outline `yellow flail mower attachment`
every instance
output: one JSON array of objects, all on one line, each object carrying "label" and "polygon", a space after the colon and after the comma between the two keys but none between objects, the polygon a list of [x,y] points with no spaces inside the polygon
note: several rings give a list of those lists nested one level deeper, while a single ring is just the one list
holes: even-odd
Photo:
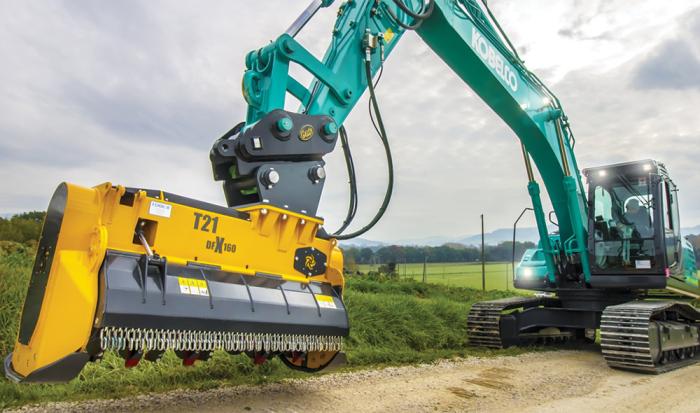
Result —
[{"label": "yellow flail mower attachment", "polygon": [[143,360],[158,362],[166,350],[173,350],[188,366],[199,360],[208,361],[215,350],[222,350],[232,354],[246,353],[258,364],[277,356],[290,368],[310,372],[334,370],[344,364],[345,354],[341,351],[342,339],[349,334],[347,311],[343,301],[342,256],[335,240],[316,237],[322,220],[262,204],[231,209],[159,191],[132,189],[106,183],[90,189],[64,183],[59,186],[50,203],[21,316],[19,331],[14,350],[4,361],[5,374],[14,381],[28,383],[66,382],[78,376],[88,361],[99,362],[107,350],[117,351],[131,368]]}]

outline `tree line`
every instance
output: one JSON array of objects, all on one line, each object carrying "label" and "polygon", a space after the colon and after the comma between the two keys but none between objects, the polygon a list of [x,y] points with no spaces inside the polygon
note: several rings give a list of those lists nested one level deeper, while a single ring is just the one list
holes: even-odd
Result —
[{"label": "tree line", "polygon": [[42,227],[46,212],[34,211],[15,215],[10,218],[0,218],[0,241],[9,241],[21,243],[26,243],[33,240],[38,242],[41,234]]},{"label": "tree line", "polygon": [[[397,263],[422,263],[427,257],[427,262],[432,263],[455,262],[475,262],[481,260],[481,248],[467,246],[460,244],[446,244],[438,247],[399,246],[395,245],[380,248],[376,252],[369,248],[341,248],[345,259],[353,259],[356,264],[368,264],[372,263],[383,264],[392,262]],[[511,261],[513,254],[513,241],[506,241],[494,246],[486,244],[484,256],[486,262],[505,261]],[[535,244],[531,242],[515,242],[515,261],[519,262],[526,249],[535,248]]]}]

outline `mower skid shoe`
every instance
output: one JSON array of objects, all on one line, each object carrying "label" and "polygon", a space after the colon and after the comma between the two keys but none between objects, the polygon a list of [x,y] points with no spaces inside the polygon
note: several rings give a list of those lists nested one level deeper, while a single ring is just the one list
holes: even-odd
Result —
[{"label": "mower skid shoe", "polygon": [[341,368],[346,364],[347,360],[346,353],[340,350],[334,357],[330,363],[320,370],[325,373],[335,372]]},{"label": "mower skid shoe", "polygon": [[23,376],[15,371],[13,367],[13,353],[11,353],[4,359],[4,365],[5,375],[11,380],[18,383],[66,383],[77,377],[91,357],[86,353],[73,353],[55,362],[40,368],[33,371],[28,376]]}]

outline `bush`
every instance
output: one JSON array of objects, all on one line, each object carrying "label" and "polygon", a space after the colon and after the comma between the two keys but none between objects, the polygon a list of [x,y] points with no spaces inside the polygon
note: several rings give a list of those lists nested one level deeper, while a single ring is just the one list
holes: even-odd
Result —
[{"label": "bush", "polygon": [[11,241],[19,243],[26,243],[31,240],[38,241],[40,237],[43,223],[46,213],[44,212],[34,211],[13,216],[10,219],[0,218],[0,241]]}]

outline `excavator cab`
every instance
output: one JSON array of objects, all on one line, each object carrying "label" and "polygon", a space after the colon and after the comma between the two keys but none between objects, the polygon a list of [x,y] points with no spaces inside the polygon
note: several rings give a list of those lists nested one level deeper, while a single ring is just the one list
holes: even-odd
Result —
[{"label": "excavator cab", "polygon": [[[688,293],[697,294],[697,281],[696,264],[691,244],[681,236],[677,189],[663,164],[648,160],[583,169],[583,174],[588,180],[588,246],[590,278],[589,285],[594,288],[653,289],[674,288]],[[541,245],[526,252],[516,270],[515,285],[520,288],[526,288],[536,283],[541,284],[541,289],[553,289],[547,282],[547,270]],[[551,245],[560,245],[559,234],[549,234]]]},{"label": "excavator cab", "polygon": [[684,262],[684,241],[681,236],[677,194],[677,190],[664,165],[650,159],[628,163],[584,169],[583,173],[588,180],[589,220],[588,225],[591,284],[595,286],[635,288],[666,288],[667,278],[675,278],[679,281],[685,281],[685,272],[694,273],[694,262]]}]

